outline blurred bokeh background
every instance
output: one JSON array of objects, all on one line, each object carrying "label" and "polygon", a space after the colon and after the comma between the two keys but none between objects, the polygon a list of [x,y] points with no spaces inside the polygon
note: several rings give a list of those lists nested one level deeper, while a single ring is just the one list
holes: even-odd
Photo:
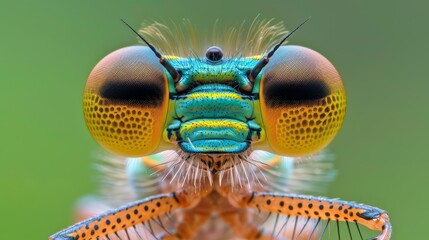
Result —
[{"label": "blurred bokeh background", "polygon": [[259,13],[262,18],[273,18],[284,21],[289,30],[309,16],[313,19],[291,38],[290,44],[303,45],[319,51],[332,61],[343,76],[348,94],[348,114],[341,132],[330,146],[337,159],[335,163],[339,173],[326,195],[330,197],[365,203],[388,210],[394,226],[394,239],[423,239],[427,237],[426,223],[428,191],[428,105],[428,50],[427,11],[429,2],[421,1],[235,1],[216,0],[170,1],[166,0],[150,1],[139,0],[127,1],[100,0],[84,1],[7,1],[2,1],[0,12],[0,162],[0,224],[2,239],[45,239],[51,234],[72,223],[72,206],[78,197],[96,191],[92,165],[93,153],[99,148],[86,129],[81,110],[81,97],[86,78],[94,65],[105,55],[116,49],[137,43],[136,39],[118,19],[123,18],[134,26],[139,26],[144,20],[175,21],[188,18],[200,28],[209,29],[218,17],[224,26],[238,25],[244,20],[253,20]]}]

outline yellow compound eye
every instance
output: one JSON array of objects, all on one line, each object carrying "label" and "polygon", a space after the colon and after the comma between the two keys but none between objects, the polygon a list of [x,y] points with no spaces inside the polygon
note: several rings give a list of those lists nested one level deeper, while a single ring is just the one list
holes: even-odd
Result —
[{"label": "yellow compound eye", "polygon": [[100,61],[92,71],[87,81],[83,98],[83,104],[85,119],[90,132],[97,142],[110,151],[125,156],[140,156],[149,154],[155,151],[162,138],[163,127],[167,113],[168,103],[168,84],[163,68],[158,59],[148,47],[135,46],[121,49],[110,54]]},{"label": "yellow compound eye", "polygon": [[333,138],[340,128],[345,116],[346,102],[345,91],[341,77],[335,68],[325,57],[314,51],[307,48],[296,46],[285,46],[278,49],[265,68],[261,80],[260,99],[262,116],[265,127],[268,143],[276,153],[291,156],[303,156],[317,152],[327,145]]}]

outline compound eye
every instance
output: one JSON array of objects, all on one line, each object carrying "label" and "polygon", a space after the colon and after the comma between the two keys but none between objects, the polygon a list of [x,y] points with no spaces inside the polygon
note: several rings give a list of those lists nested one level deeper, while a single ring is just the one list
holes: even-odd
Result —
[{"label": "compound eye", "polygon": [[162,138],[163,126],[166,116],[168,104],[168,97],[167,80],[162,66],[149,47],[135,46],[120,49],[108,55],[97,64],[88,78],[84,92],[83,106],[86,123],[94,139],[109,151],[125,156],[140,156],[152,153],[158,146]]},{"label": "compound eye", "polygon": [[285,46],[278,49],[264,69],[261,81],[261,109],[263,121],[266,128],[267,139],[271,148],[279,154],[291,156],[304,156],[317,152],[328,144],[339,130],[344,118],[346,105],[345,91],[341,77],[332,64],[320,54],[307,48],[296,46]]}]

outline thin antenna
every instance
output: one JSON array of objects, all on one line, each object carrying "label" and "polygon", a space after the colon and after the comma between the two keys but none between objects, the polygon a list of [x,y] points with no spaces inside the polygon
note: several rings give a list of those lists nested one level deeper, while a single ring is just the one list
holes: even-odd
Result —
[{"label": "thin antenna", "polygon": [[175,81],[176,82],[180,79],[180,75],[176,69],[172,66],[170,62],[166,59],[157,51],[153,45],[152,45],[146,40],[134,29],[125,21],[122,18],[121,21],[137,35],[153,52],[159,60],[160,62],[163,66],[170,74]]},{"label": "thin antenna", "polygon": [[294,29],[285,36],[279,43],[275,45],[271,51],[264,57],[260,60],[250,72],[248,76],[251,81],[253,82],[262,69],[269,61],[269,60],[282,44],[295,32],[303,25],[312,18],[310,17],[307,18],[307,19],[300,24]]}]

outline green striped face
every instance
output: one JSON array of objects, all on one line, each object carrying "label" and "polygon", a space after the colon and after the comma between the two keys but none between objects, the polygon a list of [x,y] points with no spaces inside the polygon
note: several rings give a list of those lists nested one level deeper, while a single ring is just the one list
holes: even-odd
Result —
[{"label": "green striped face", "polygon": [[247,149],[252,142],[260,139],[261,126],[254,121],[254,103],[259,97],[251,93],[252,85],[245,73],[255,65],[256,61],[251,59],[221,59],[217,61],[211,61],[207,59],[180,59],[172,61],[173,66],[182,71],[182,76],[170,94],[175,111],[174,121],[167,128],[168,141],[177,142],[182,151],[193,153],[240,153]]},{"label": "green striped face", "polygon": [[88,80],[84,96],[84,111],[88,127],[97,141],[106,148],[121,155],[130,156],[143,156],[169,149],[201,154],[229,154],[242,153],[250,147],[282,155],[293,156],[307,155],[316,152],[329,143],[339,129],[345,115],[345,93],[341,78],[330,62],[318,53],[304,47],[292,46],[281,46],[260,73],[254,78],[250,77],[250,73],[262,57],[234,58],[222,58],[222,50],[218,47],[208,48],[205,58],[183,58],[170,56],[166,58],[179,75],[174,80],[148,47],[138,46],[121,49],[109,55],[95,67]]}]

